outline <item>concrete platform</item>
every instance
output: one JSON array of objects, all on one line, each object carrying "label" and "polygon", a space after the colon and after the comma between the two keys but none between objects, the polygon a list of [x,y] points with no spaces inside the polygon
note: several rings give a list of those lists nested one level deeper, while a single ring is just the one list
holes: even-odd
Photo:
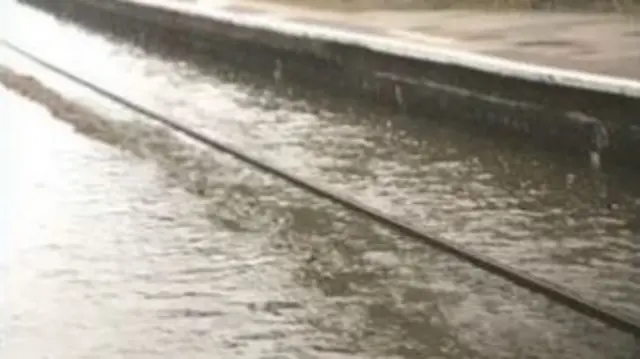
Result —
[{"label": "concrete platform", "polygon": [[541,65],[558,67],[568,70],[577,70],[604,75],[640,80],[640,18],[614,14],[594,14],[519,12],[492,12],[444,10],[381,10],[375,9],[352,11],[328,10],[324,8],[295,7],[274,3],[243,0],[193,0],[193,3],[247,13],[277,15],[280,19],[343,28],[347,30],[380,33],[414,43],[463,50]]},{"label": "concrete platform", "polygon": [[451,63],[483,71],[532,80],[615,93],[621,93],[640,98],[640,21],[636,18],[613,15],[516,13],[493,13],[473,11],[353,11],[343,12],[292,6],[260,1],[236,0],[128,0],[141,4],[164,7],[226,21],[234,18],[249,26],[308,37],[327,39],[340,43],[362,46],[381,52],[424,60]]},{"label": "concrete platform", "polygon": [[[227,2],[160,0],[67,0],[54,2],[43,0],[20,0],[109,31],[131,30],[132,34],[146,33],[145,39],[156,38],[159,43],[181,42],[196,43],[210,48],[212,57],[223,58],[239,66],[258,69],[279,78],[304,78],[315,86],[348,88],[347,94],[371,98],[377,104],[391,105],[410,115],[509,131],[548,147],[566,147],[583,154],[597,151],[617,161],[640,163],[640,73],[633,63],[637,58],[635,23],[627,22],[622,18],[593,15],[591,19],[566,15],[548,18],[546,26],[536,22],[537,15],[511,15],[501,18],[496,15],[453,12],[426,13],[368,12],[345,14],[245,1]],[[578,29],[597,24],[618,36],[621,46],[605,39],[604,32],[591,27],[591,32],[603,35],[590,37],[589,45],[576,45]],[[544,66],[554,62],[566,69]],[[574,40],[557,40],[562,36],[569,38],[571,33]],[[542,33],[542,28],[548,28],[549,37]],[[525,57],[529,62],[512,61]],[[613,51],[619,47],[628,52]],[[579,66],[588,71],[576,71]]]}]

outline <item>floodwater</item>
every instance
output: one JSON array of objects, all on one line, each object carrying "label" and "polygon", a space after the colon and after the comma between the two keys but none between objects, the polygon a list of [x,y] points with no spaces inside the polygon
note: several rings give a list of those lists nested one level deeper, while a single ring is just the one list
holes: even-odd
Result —
[{"label": "floodwater", "polygon": [[[453,358],[636,358],[639,344],[628,335],[612,330],[451,257],[154,125],[144,119],[63,80],[3,49],[0,53],[0,65],[35,76],[36,81],[21,89],[33,102],[1,87],[0,108],[11,115],[3,119],[3,211],[2,281],[2,358],[41,358]],[[621,175],[591,172],[584,162],[563,160],[505,140],[478,138],[429,122],[368,110],[349,102],[283,84],[277,86],[236,70],[210,64],[197,52],[177,57],[162,56],[22,7],[11,7],[2,34],[54,63],[211,135],[231,141],[288,169],[345,190],[383,210],[413,220],[434,233],[572,289],[602,305],[640,316],[639,212],[640,184]],[[89,109],[76,108],[68,99]]]}]

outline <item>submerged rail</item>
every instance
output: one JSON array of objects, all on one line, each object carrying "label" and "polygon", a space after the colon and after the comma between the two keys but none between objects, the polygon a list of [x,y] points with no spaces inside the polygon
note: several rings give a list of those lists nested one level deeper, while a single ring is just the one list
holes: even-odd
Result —
[{"label": "submerged rail", "polygon": [[267,161],[246,153],[233,145],[199,133],[143,106],[130,101],[101,87],[53,65],[43,60],[5,39],[0,39],[1,44],[28,59],[52,71],[138,113],[142,114],[150,119],[240,160],[318,195],[371,218],[419,240],[426,244],[440,249],[530,291],[543,295],[551,300],[562,304],[586,316],[640,338],[640,319],[589,302],[573,291],[546,280],[532,276],[517,269],[475,252],[450,241],[428,234],[426,230],[404,220],[383,212],[344,193],[339,192],[315,181],[292,174]]}]

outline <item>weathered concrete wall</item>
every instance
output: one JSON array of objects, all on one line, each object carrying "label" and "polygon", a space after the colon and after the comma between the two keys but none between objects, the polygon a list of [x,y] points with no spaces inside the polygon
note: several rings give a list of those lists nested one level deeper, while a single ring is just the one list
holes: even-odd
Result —
[{"label": "weathered concrete wall", "polygon": [[271,74],[280,70],[284,77],[310,82],[314,85],[329,87],[395,107],[419,118],[451,121],[469,127],[502,131],[521,136],[549,148],[566,150],[583,155],[601,146],[605,164],[615,162],[640,165],[640,92],[632,86],[604,83],[572,82],[557,78],[536,77],[530,74],[520,75],[513,69],[485,71],[456,61],[429,61],[412,56],[380,51],[364,44],[347,43],[330,36],[312,36],[302,28],[287,28],[286,24],[263,26],[243,21],[242,17],[220,16],[190,13],[148,3],[110,0],[20,0],[101,29],[144,35],[147,40],[159,39],[166,44],[197,44],[207,46],[214,57]]}]

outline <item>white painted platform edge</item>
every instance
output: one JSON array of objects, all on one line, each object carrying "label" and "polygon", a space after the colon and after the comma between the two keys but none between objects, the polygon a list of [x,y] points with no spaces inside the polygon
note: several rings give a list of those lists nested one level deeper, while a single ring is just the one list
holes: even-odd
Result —
[{"label": "white painted platform edge", "polygon": [[552,85],[569,87],[615,94],[640,99],[640,81],[629,79],[588,73],[579,71],[567,70],[509,60],[493,56],[458,50],[450,49],[372,34],[367,34],[341,29],[290,21],[275,16],[271,17],[260,14],[244,14],[195,3],[182,3],[158,0],[117,0],[150,7],[162,8],[191,15],[205,16],[217,22],[232,24],[237,26],[269,31],[295,37],[303,37],[365,48],[376,52],[429,62],[459,66],[507,77],[518,78]]}]

